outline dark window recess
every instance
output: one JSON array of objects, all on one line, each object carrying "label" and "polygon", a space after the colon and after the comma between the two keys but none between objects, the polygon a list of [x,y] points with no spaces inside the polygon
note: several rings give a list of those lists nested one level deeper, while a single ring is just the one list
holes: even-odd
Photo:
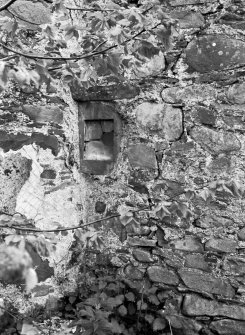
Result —
[{"label": "dark window recess", "polygon": [[118,105],[114,102],[96,102],[93,101],[89,102],[84,102],[79,105],[79,112],[78,116],[79,120],[80,160],[80,168],[81,172],[96,175],[105,175],[111,173],[117,161],[118,154],[120,150],[121,133],[122,129],[122,123],[117,111]]},{"label": "dark window recess", "polygon": [[103,161],[113,161],[114,157],[114,119],[108,119],[106,120],[85,120],[84,125],[84,153],[83,158],[84,160]]}]

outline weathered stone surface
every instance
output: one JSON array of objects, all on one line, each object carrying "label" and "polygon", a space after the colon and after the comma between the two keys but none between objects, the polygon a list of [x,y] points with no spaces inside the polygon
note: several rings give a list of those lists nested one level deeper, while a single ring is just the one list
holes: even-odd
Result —
[{"label": "weathered stone surface", "polygon": [[151,281],[155,282],[162,283],[169,285],[178,285],[179,281],[178,277],[174,272],[159,266],[152,266],[147,269],[147,271],[148,275]]},{"label": "weathered stone surface", "polygon": [[86,144],[84,154],[84,160],[88,160],[105,161],[112,161],[113,159],[113,155],[112,148],[108,147],[110,146],[103,145],[105,144],[101,141],[91,141],[87,143]]},{"label": "weathered stone surface", "polygon": [[202,147],[212,153],[216,154],[223,153],[221,152],[227,153],[240,150],[241,146],[241,144],[239,140],[236,136],[236,135],[231,133],[225,132],[219,132],[208,128],[202,127],[194,127],[190,132],[190,136]]},{"label": "weathered stone surface", "polygon": [[20,154],[11,154],[4,158],[0,158],[0,211],[7,212],[11,214],[15,213],[16,202],[17,196],[22,187],[29,178],[32,164],[31,160],[21,156]]},{"label": "weathered stone surface", "polygon": [[63,113],[61,109],[57,106],[48,106],[50,105],[44,106],[23,105],[22,110],[22,112],[28,116],[33,120],[38,123],[52,122],[54,123],[61,124],[63,120]]},{"label": "weathered stone surface", "polygon": [[195,115],[197,120],[198,121],[204,125],[207,125],[214,126],[216,122],[216,114],[214,110],[213,109],[202,106],[197,106]]},{"label": "weathered stone surface", "polygon": [[129,83],[113,83],[109,85],[105,86],[95,86],[87,88],[81,86],[77,81],[73,81],[70,85],[71,93],[74,100],[82,102],[89,101],[110,101],[119,99],[128,99],[133,98],[139,94],[140,90],[138,86],[134,86]]},{"label": "weathered stone surface", "polygon": [[179,268],[183,267],[184,261],[184,260],[181,256],[176,254],[176,252],[174,252],[171,250],[170,250],[163,248],[155,248],[157,249],[153,249],[152,253],[155,255],[157,255],[164,259],[164,261],[165,263],[173,268]]},{"label": "weathered stone surface", "polygon": [[164,104],[160,104],[145,102],[136,107],[136,119],[139,125],[143,127],[144,129],[149,130],[155,132],[170,141],[178,139],[181,135],[183,130],[182,123],[182,113],[180,108],[174,108],[170,105]]},{"label": "weathered stone surface", "polygon": [[211,173],[220,175],[222,174],[229,173],[229,172],[231,168],[231,158],[226,156],[223,154],[222,154],[219,156],[213,157],[212,161],[209,163],[207,167]]},{"label": "weathered stone surface", "polygon": [[245,241],[245,228],[243,228],[239,230],[237,234],[238,239],[242,241]]},{"label": "weathered stone surface", "polygon": [[34,29],[36,29],[36,25],[51,23],[51,20],[49,8],[45,6],[41,3],[34,3],[22,0],[15,3],[11,6],[11,10],[19,17],[23,18],[24,20],[25,21],[35,23],[33,24],[27,25],[29,30],[31,26]]},{"label": "weathered stone surface", "polygon": [[155,169],[157,168],[157,164],[156,157],[154,149],[144,144],[135,144],[137,145],[132,145],[129,147],[128,154],[129,163],[130,163],[132,167],[139,167],[145,169]]},{"label": "weathered stone surface", "polygon": [[175,249],[184,251],[195,252],[203,252],[203,246],[201,242],[197,239],[195,237],[189,236],[191,237],[187,237],[182,240],[179,240],[171,242],[171,245],[173,245]]},{"label": "weathered stone surface", "polygon": [[217,93],[217,92],[213,86],[209,85],[202,85],[198,84],[194,85],[193,85],[185,87],[181,87],[175,86],[163,89],[161,93],[162,98],[164,102],[168,103],[177,104],[182,103],[184,102],[188,104],[191,102],[199,102],[216,101]]},{"label": "weathered stone surface", "polygon": [[41,133],[33,132],[31,136],[25,135],[27,134],[17,133],[18,134],[8,133],[4,130],[0,130],[0,147],[6,152],[10,150],[14,150],[15,151],[21,149],[24,145],[28,145],[34,143],[35,143],[44,149],[48,149],[47,148],[51,149],[54,155],[57,155],[59,150],[59,145],[58,140],[55,136],[51,135],[45,135]]},{"label": "weathered stone surface", "polygon": [[186,256],[185,265],[184,263],[185,267],[186,267],[198,269],[208,272],[212,271],[211,270],[208,264],[205,260],[204,256],[200,254],[190,254]]},{"label": "weathered stone surface", "polygon": [[104,213],[104,212],[106,208],[106,204],[104,202],[98,201],[95,203],[95,211],[98,213]]},{"label": "weathered stone surface", "polygon": [[210,275],[203,273],[195,272],[185,269],[180,269],[179,272],[180,277],[188,288],[202,292],[205,292],[213,294],[217,294],[222,295],[228,297],[233,297],[235,293],[235,292],[231,285],[227,282],[220,278],[216,278]]},{"label": "weathered stone surface", "polygon": [[245,322],[243,321],[238,321],[227,319],[221,319],[223,320],[213,321],[210,325],[210,329],[213,331],[217,332],[217,334],[222,335],[244,335],[245,333]]},{"label": "weathered stone surface", "polygon": [[178,20],[179,27],[183,29],[195,28],[202,27],[205,23],[205,21],[203,16],[200,12],[188,11],[184,10],[182,11],[176,11],[172,13],[171,12],[171,17]]},{"label": "weathered stone surface", "polygon": [[227,98],[231,103],[240,104],[245,104],[245,83],[240,83],[242,84],[236,84],[230,87],[229,88],[227,94]]},{"label": "weathered stone surface", "polygon": [[144,276],[144,271],[139,270],[138,268],[131,265],[129,265],[125,268],[125,272],[126,276],[127,276],[132,279],[137,280],[141,280]]},{"label": "weathered stone surface", "polygon": [[133,251],[133,255],[136,260],[140,262],[147,263],[151,263],[155,261],[153,260],[150,252],[140,249],[136,249]]},{"label": "weathered stone surface", "polygon": [[205,243],[205,250],[212,251],[214,251],[226,253],[232,253],[236,251],[237,243],[236,241],[228,239],[216,239],[212,238]]},{"label": "weathered stone surface", "polygon": [[46,169],[41,173],[40,177],[46,179],[55,179],[56,177],[56,171],[52,169]]},{"label": "weathered stone surface", "polygon": [[203,315],[210,316],[221,316],[228,317],[234,319],[241,320],[245,320],[245,307],[237,305],[229,305],[212,300],[204,299],[197,295],[187,294],[184,299],[183,307],[183,311],[185,315],[192,316],[199,316]]},{"label": "weathered stone surface", "polygon": [[158,241],[149,239],[137,237],[128,237],[128,239],[127,241],[130,246],[134,246],[147,247],[156,247],[156,242]]},{"label": "weathered stone surface", "polygon": [[216,71],[225,70],[225,69],[245,62],[245,43],[240,40],[237,40],[233,38],[230,38],[224,35],[207,35],[194,40],[190,42],[186,49],[186,61],[189,66],[190,71],[196,71],[202,73],[209,72],[214,70]]},{"label": "weathered stone surface", "polygon": [[225,261],[223,266],[224,270],[229,272],[230,274],[235,275],[245,275],[245,259],[240,257],[228,257]]},{"label": "weathered stone surface", "polygon": [[89,121],[85,122],[85,136],[84,140],[86,141],[99,140],[101,139],[103,133],[102,131],[102,127],[100,122],[96,121]]}]

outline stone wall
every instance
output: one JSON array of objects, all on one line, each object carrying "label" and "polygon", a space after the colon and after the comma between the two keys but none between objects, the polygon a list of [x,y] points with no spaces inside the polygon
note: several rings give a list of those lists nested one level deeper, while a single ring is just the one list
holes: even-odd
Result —
[{"label": "stone wall", "polygon": [[[190,188],[200,190],[213,181],[221,180],[230,181],[243,185],[244,177],[244,113],[245,109],[244,56],[245,39],[244,34],[244,1],[191,1],[169,0],[170,7],[163,3],[167,16],[172,18],[175,23],[169,35],[165,36],[169,43],[165,56],[165,71],[158,76],[138,81],[136,85],[131,83],[119,93],[113,85],[85,92],[77,87],[72,87],[73,98],[82,106],[86,101],[116,101],[118,112],[123,122],[121,149],[114,169],[110,175],[104,177],[83,175],[86,181],[87,193],[84,217],[97,219],[115,212],[118,208],[137,209],[156,204],[159,198],[172,199]],[[155,220],[143,212],[136,213],[136,223],[124,227],[117,218],[104,222],[105,234],[116,234],[120,240],[119,249],[111,258],[111,265],[118,266],[118,272],[138,284],[156,290],[158,299],[155,303],[171,323],[174,334],[205,334],[240,335],[245,334],[244,256],[244,200],[233,197],[228,190],[221,189],[211,201],[197,201],[192,204],[195,215],[189,220],[171,219]],[[165,332],[169,332],[167,324]]]},{"label": "stone wall", "polygon": [[[163,0],[163,8],[174,23],[163,38],[166,42],[165,69],[159,75],[140,79],[136,82],[97,87],[85,91],[74,82],[71,88],[72,96],[76,102],[72,101],[67,90],[47,94],[14,89],[3,92],[0,111],[1,185],[0,210],[9,215],[22,214],[40,229],[75,226],[82,218],[85,222],[102,218],[125,208],[139,209],[153,206],[161,197],[174,198],[189,188],[202,189],[210,182],[218,180],[234,181],[242,185],[245,177],[244,164],[245,127],[244,122],[245,100],[244,64],[245,58],[245,20],[244,1],[233,1],[169,0],[167,6]],[[211,202],[199,201],[192,204],[195,215],[189,220],[156,220],[143,211],[136,214],[137,222],[124,227],[118,218],[103,221],[105,242],[110,246],[110,239],[114,241],[113,249],[107,265],[118,268],[118,273],[148,289],[155,288],[157,295],[156,306],[167,315],[174,334],[194,335],[198,334],[245,335],[245,253],[244,200],[232,197],[229,191],[222,189]],[[85,174],[82,168],[79,143],[79,109],[84,104],[95,101],[99,103],[114,102],[122,123],[122,135],[120,139],[120,149],[112,173],[105,175]],[[71,231],[67,236],[57,235],[56,251],[50,250],[49,265],[54,267],[55,275],[60,277],[73,236]]]}]

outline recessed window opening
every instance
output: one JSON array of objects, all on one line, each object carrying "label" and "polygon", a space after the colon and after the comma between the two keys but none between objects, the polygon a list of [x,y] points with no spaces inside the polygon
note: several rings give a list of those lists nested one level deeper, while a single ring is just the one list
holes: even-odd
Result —
[{"label": "recessed window opening", "polygon": [[114,119],[107,119],[105,120],[85,120],[84,125],[84,153],[83,160],[104,161],[113,161],[114,154],[113,150],[114,146]]}]

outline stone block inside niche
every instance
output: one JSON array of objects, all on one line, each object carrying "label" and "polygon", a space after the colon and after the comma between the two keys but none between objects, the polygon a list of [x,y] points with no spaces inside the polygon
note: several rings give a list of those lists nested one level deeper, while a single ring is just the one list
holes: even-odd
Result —
[{"label": "stone block inside niche", "polygon": [[80,103],[79,108],[79,123],[80,145],[81,168],[81,172],[97,175],[104,175],[110,173],[114,167],[119,152],[121,133],[121,121],[116,109],[116,103],[100,102],[86,102],[84,103]]}]

